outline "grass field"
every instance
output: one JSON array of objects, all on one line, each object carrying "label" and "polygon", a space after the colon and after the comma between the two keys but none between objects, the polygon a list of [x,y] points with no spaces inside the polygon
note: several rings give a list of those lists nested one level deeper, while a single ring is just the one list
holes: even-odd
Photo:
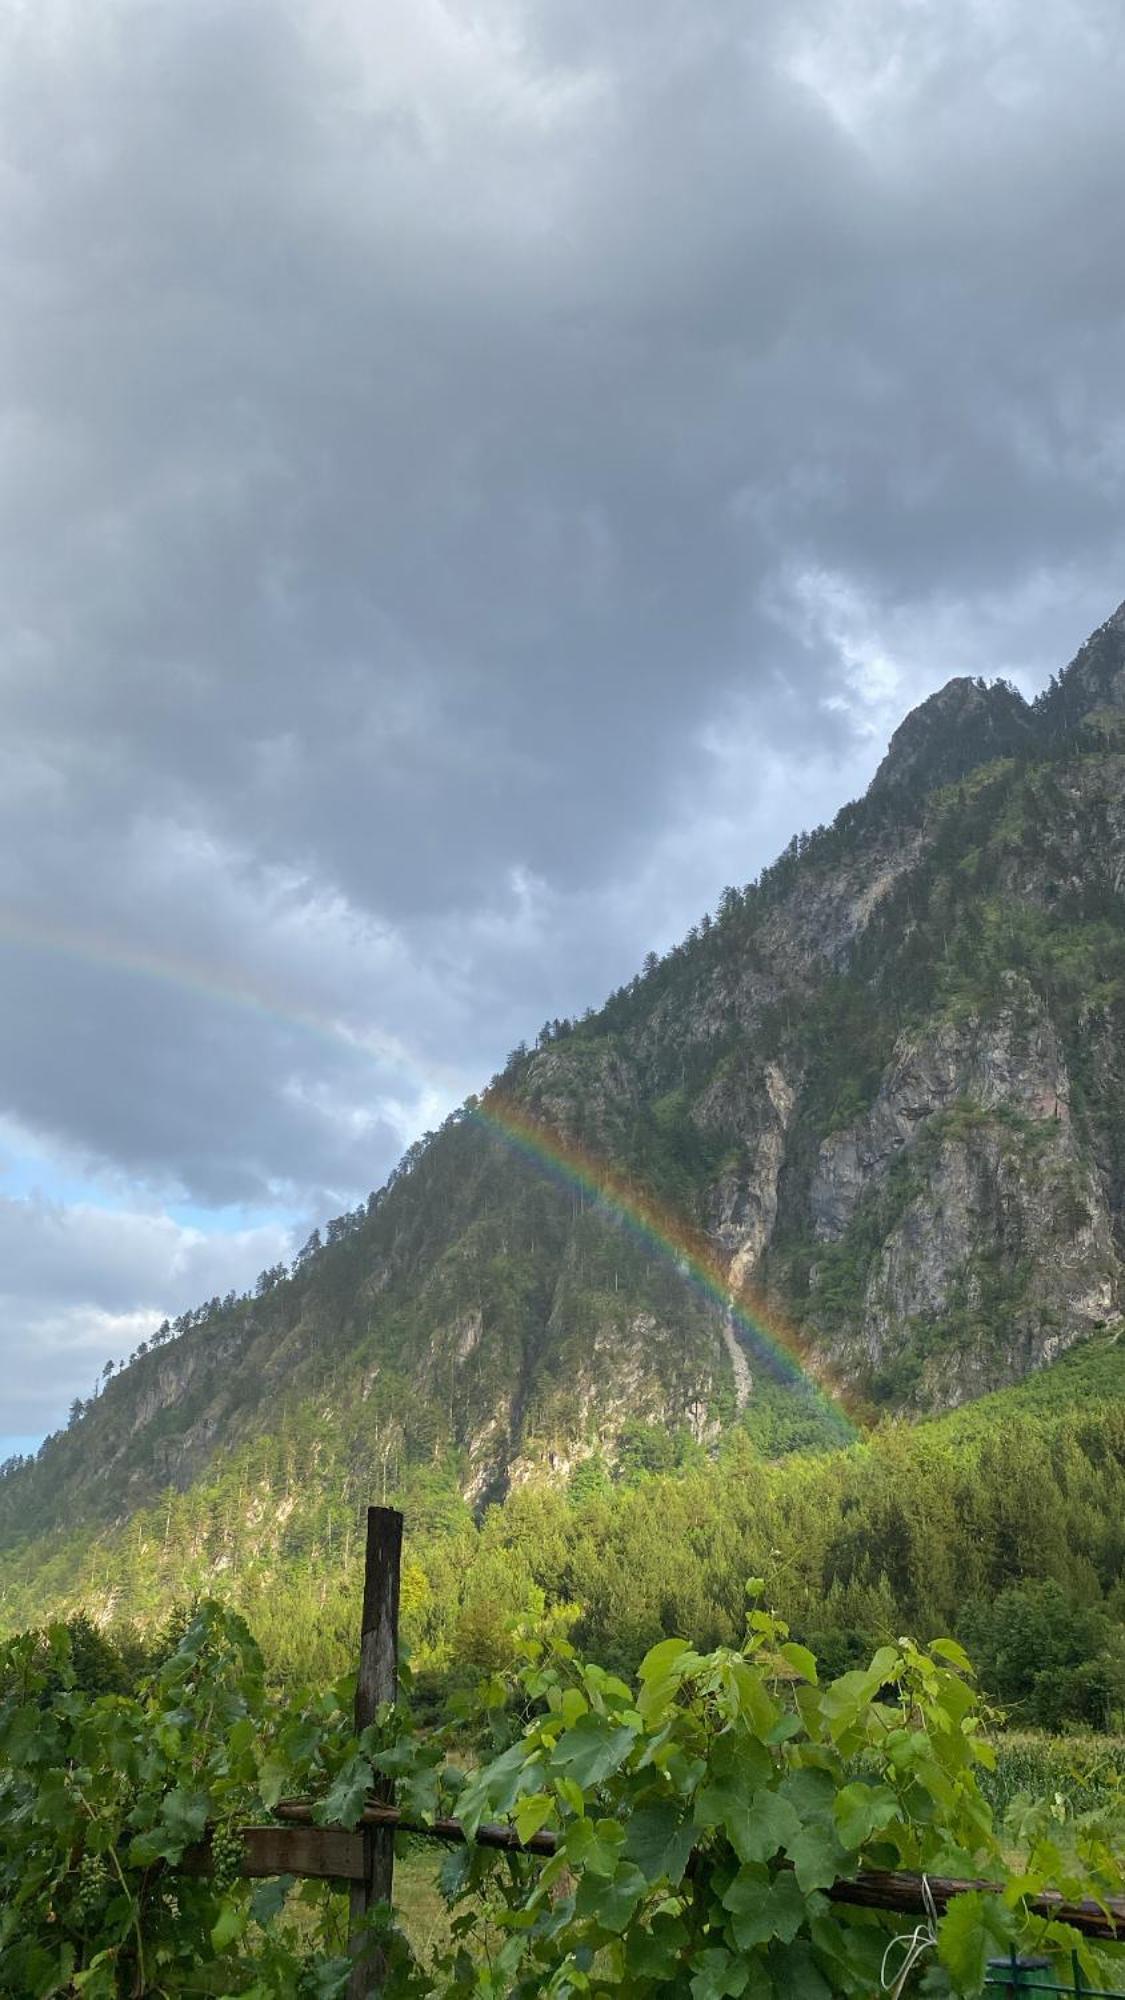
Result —
[{"label": "grass field", "polygon": [[400,1914],[403,1928],[422,1963],[429,1963],[434,1953],[449,1944],[451,1915],[438,1886],[438,1872],[445,1849],[435,1842],[411,1841],[400,1838],[396,1841],[394,1879],[396,1908]]}]

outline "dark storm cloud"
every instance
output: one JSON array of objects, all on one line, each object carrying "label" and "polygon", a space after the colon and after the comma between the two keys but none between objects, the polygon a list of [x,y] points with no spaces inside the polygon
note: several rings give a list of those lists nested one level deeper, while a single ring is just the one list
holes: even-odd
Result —
[{"label": "dark storm cloud", "polygon": [[349,1199],[543,1016],[583,1006],[865,779],[900,709],[953,671],[1020,672],[1032,687],[1122,595],[1124,264],[1119,253],[1123,60],[1120,10],[1091,0],[936,5],[545,0],[465,6],[108,1],[12,11],[0,53],[0,683],[2,691],[0,1090],[22,1128],[159,1191],[300,1207]]}]

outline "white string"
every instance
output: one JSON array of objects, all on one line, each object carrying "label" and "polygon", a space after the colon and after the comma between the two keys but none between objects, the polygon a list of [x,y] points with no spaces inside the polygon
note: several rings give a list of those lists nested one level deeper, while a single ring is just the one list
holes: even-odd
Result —
[{"label": "white string", "polygon": [[[890,1993],[890,2000],[900,2000],[910,1974],[925,1951],[937,1946],[936,1926],[938,1915],[927,1877],[922,1875],[922,1894],[926,1915],[911,1934],[901,1934],[890,1940],[883,1957],[880,1974],[880,1983],[883,1991]],[[893,1955],[899,1948],[905,1952],[904,1960],[892,1988],[889,1983],[890,1979],[889,1965]]]}]

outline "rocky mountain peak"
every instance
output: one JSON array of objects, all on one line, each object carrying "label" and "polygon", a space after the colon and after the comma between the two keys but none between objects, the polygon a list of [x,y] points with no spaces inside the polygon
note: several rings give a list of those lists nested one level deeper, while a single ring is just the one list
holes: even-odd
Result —
[{"label": "rocky mountain peak", "polygon": [[957,781],[979,765],[1029,749],[1035,734],[1035,717],[1016,689],[1007,683],[963,676],[955,678],[909,713],[896,732],[870,786],[872,793],[899,787],[922,793]]}]

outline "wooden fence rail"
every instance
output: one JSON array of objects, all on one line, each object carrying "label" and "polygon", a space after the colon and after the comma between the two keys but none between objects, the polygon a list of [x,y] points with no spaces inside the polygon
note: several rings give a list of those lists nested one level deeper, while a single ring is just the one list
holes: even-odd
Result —
[{"label": "wooden fence rail", "polygon": [[[349,1947],[354,1963],[348,2000],[363,2000],[380,1989],[385,1966],[378,1948],[359,1922],[371,1907],[392,1901],[395,1832],[449,1844],[469,1839],[458,1820],[446,1817],[427,1824],[408,1820],[393,1804],[393,1787],[385,1780],[353,1831],[316,1825],[311,1802],[283,1801],[274,1809],[280,1824],[243,1829],[244,1855],[241,1872],[252,1879],[285,1875],[334,1881],[349,1891],[352,1924]],[[374,1506],[368,1510],[365,1581],[356,1703],[356,1728],[367,1727],[381,1702],[394,1700],[397,1689],[398,1615],[403,1516],[394,1510]],[[834,1883],[825,1893],[837,1903],[910,1916],[926,1913],[922,1876],[869,1871]],[[1027,1907],[1034,1915],[1064,1921],[1085,1936],[1125,1943],[1125,1897],[1110,1899],[1105,1906],[1092,1901],[1072,1903],[1048,1892],[1027,1898]],[[488,1824],[478,1827],[471,1840],[482,1847],[549,1856],[557,1851],[557,1836],[542,1830],[522,1842],[511,1825]],[[924,1884],[940,1914],[956,1896],[971,1890],[998,1891],[1001,1885],[987,1881],[929,1878]],[[206,1844],[194,1857],[195,1866],[206,1866]]]},{"label": "wooden fence rail", "polygon": [[[330,1878],[337,1875],[337,1867],[327,1863],[328,1847],[324,1849],[325,1864],[305,1869],[281,1860],[284,1855],[321,1854],[315,1843],[323,1836],[356,1840],[354,1853],[338,1871],[352,1881],[351,1868],[359,1869],[359,1835],[343,1836],[337,1830],[314,1827],[310,1805],[288,1800],[275,1809],[287,1825],[248,1829],[246,1875],[307,1874]],[[825,1890],[830,1899],[841,1904],[910,1915],[927,1912],[921,1875],[867,1871],[838,1881]],[[1105,1907],[1089,1899],[1075,1904],[1047,1891],[1027,1898],[1027,1907],[1034,1915],[1066,1922],[1087,1936],[1125,1943],[1125,1897],[1109,1899]],[[365,1809],[360,1826],[381,1828],[449,1844],[465,1843],[468,1837],[458,1820],[445,1818],[426,1823],[411,1821],[392,1806],[374,1805]],[[557,1851],[557,1836],[544,1830],[522,1842],[511,1826],[491,1822],[478,1827],[471,1840],[477,1846],[549,1857]],[[999,1893],[1003,1885],[993,1881],[926,1876],[926,1885],[940,1915],[957,1895],[971,1890]]]}]

